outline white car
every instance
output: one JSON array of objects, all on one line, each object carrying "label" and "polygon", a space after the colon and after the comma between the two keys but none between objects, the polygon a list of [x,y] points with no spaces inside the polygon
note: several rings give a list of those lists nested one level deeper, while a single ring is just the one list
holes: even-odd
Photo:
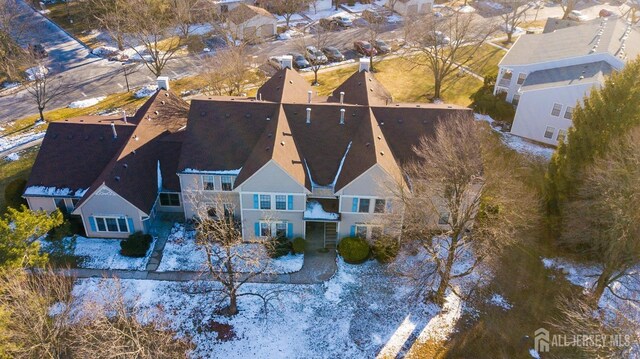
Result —
[{"label": "white car", "polygon": [[583,22],[588,20],[588,17],[577,10],[574,10],[570,12],[567,17],[568,19],[576,21]]}]

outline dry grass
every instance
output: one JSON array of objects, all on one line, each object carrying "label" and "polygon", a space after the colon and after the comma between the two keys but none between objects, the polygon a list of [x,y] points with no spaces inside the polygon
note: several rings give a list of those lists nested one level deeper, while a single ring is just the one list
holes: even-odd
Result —
[{"label": "dry grass", "polygon": [[47,16],[64,29],[75,36],[90,47],[95,48],[101,44],[98,40],[96,36],[90,33],[94,29],[90,21],[87,21],[86,14],[82,11],[82,7],[78,1],[69,1],[67,2],[60,2],[47,5],[46,9],[50,11]]},{"label": "dry grass", "polygon": [[[374,65],[376,78],[387,88],[396,102],[430,102],[433,95],[433,78],[424,68],[416,67],[407,60],[400,58],[393,58],[378,62]],[[481,81],[469,75],[455,75],[445,86],[443,93],[444,101],[450,103],[467,106],[472,102],[468,97],[482,86]],[[321,84],[315,87],[320,95],[328,95],[341,83],[357,70],[357,65],[328,70],[320,73],[318,77]],[[311,82],[313,78],[313,73],[304,73],[304,77]]]}]

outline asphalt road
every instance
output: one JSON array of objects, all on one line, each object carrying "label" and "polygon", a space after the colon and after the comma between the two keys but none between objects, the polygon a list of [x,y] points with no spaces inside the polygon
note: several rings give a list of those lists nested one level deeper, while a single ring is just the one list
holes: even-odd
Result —
[{"label": "asphalt road", "polygon": [[[47,67],[51,69],[54,79],[66,87],[65,93],[51,101],[47,106],[47,110],[65,107],[71,102],[87,98],[99,97],[126,90],[122,63],[108,61],[92,55],[88,50],[56,26],[22,2],[23,14],[21,20],[27,27],[19,41],[23,45],[30,43],[42,43],[49,52]],[[37,113],[37,109],[32,97],[25,90],[0,97],[0,124]],[[295,51],[300,52],[301,40],[293,39],[286,41],[274,41],[253,46],[250,51],[255,57],[257,63],[265,62],[269,56],[280,55]],[[197,56],[173,58],[167,66],[164,74],[172,79],[197,74],[202,60]],[[355,57],[352,47],[353,41],[366,39],[366,29],[357,27],[338,31],[332,34],[329,43],[345,51],[346,57]],[[143,64],[137,64],[139,70],[129,75],[129,83],[132,88],[156,82],[153,77]],[[529,9],[527,17],[527,21],[561,15],[562,11],[559,5],[548,5],[541,9]],[[623,10],[614,5],[586,2],[577,7],[590,17],[596,17],[600,8],[606,8],[619,13]],[[401,32],[396,24],[389,24],[380,37],[387,40],[401,37]],[[500,21],[498,16],[492,15],[496,21]],[[483,14],[485,18],[491,15]]]}]

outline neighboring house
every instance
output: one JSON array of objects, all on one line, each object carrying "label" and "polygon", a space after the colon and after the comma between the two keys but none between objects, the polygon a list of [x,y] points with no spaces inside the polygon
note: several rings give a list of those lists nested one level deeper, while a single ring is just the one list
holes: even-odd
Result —
[{"label": "neighboring house", "polygon": [[[355,235],[371,238],[385,231],[384,214],[400,212],[400,204],[394,205],[389,189],[399,184],[407,185],[401,173],[402,164],[416,158],[413,149],[424,136],[432,136],[438,122],[456,114],[471,116],[470,109],[452,105],[394,103],[385,88],[366,69],[353,74],[328,97],[315,97],[308,82],[288,67],[279,71],[257,90],[257,98],[237,97],[202,97],[192,99],[184,131],[184,104],[171,93],[163,90],[150,99],[128,123],[116,118],[85,118],[50,124],[25,193],[32,209],[54,210],[60,197],[72,213],[81,215],[88,235],[96,237],[122,237],[135,230],[149,230],[146,225],[157,211],[175,210],[191,219],[202,213],[216,217],[233,215],[242,223],[242,234],[246,238],[283,234],[290,238],[305,235],[309,228],[323,227],[327,244],[346,236]],[[111,136],[112,120],[119,137]],[[50,189],[33,191],[31,186],[42,186]]]},{"label": "neighboring house", "polygon": [[211,3],[215,6],[215,10],[216,10],[220,13],[227,13],[231,10],[242,4],[247,4],[251,5],[254,4],[254,0],[212,0]]},{"label": "neighboring house", "polygon": [[237,40],[244,40],[261,39],[275,36],[277,31],[277,17],[263,8],[251,5],[244,4],[240,4],[228,12],[227,17],[230,31]]},{"label": "neighboring house", "polygon": [[388,0],[384,5],[390,9],[393,8],[393,10],[399,14],[404,16],[408,16],[427,13],[431,12],[433,7],[434,1],[432,0]]},{"label": "neighboring house", "polygon": [[525,138],[553,145],[566,138],[567,130],[571,125],[574,108],[595,88],[602,86],[607,75],[624,67],[625,63],[637,57],[640,53],[640,32],[624,19],[612,18],[603,18],[584,23],[580,23],[549,19],[543,34],[527,34],[520,37],[500,62],[494,94],[505,93],[507,101],[516,106],[516,113],[511,132]]},{"label": "neighboring house", "polygon": [[136,231],[147,231],[149,223],[157,211],[182,212],[177,164],[187,117],[188,105],[176,95],[166,90],[159,90],[131,117],[90,116],[50,123],[23,194],[32,210],[52,211],[59,207],[65,213],[81,216],[87,236],[122,238]]}]

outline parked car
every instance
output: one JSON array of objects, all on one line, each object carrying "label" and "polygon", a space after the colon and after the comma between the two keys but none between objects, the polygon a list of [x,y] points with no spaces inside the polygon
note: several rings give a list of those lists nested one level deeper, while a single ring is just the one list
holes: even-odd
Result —
[{"label": "parked car", "polygon": [[362,55],[367,56],[375,56],[377,53],[377,51],[369,42],[365,41],[357,41],[355,42],[354,43],[354,47],[357,52]]},{"label": "parked car", "polygon": [[344,16],[336,16],[332,19],[335,20],[336,24],[342,27],[353,27],[353,22],[348,18]]},{"label": "parked car", "polygon": [[583,22],[588,20],[588,17],[579,11],[577,10],[573,10],[568,14],[567,19],[573,20],[576,21]]},{"label": "parked car", "polygon": [[374,47],[377,51],[378,53],[383,54],[388,53],[391,51],[391,47],[392,46],[388,45],[385,41],[378,39],[374,41]]},{"label": "parked car", "polygon": [[302,54],[296,53],[289,53],[288,55],[292,56],[293,58],[293,65],[294,67],[299,69],[306,68],[310,66],[310,64]]},{"label": "parked car", "polygon": [[48,53],[42,44],[29,44],[28,48],[29,52],[33,57],[37,59],[41,59],[47,57],[48,57]]},{"label": "parked car", "polygon": [[608,17],[613,15],[614,14],[613,12],[606,9],[601,9],[599,13],[599,17]]},{"label": "parked car", "polygon": [[362,18],[366,20],[367,22],[377,24],[381,24],[385,22],[385,16],[377,12],[368,9],[362,12]]},{"label": "parked car", "polygon": [[335,47],[331,46],[329,46],[322,49],[322,52],[325,54],[329,61],[336,62],[340,62],[345,60],[345,56]]},{"label": "parked car", "polygon": [[314,46],[307,46],[306,49],[306,58],[310,61],[308,62],[319,64],[323,64],[328,62],[328,58],[319,50]]}]

